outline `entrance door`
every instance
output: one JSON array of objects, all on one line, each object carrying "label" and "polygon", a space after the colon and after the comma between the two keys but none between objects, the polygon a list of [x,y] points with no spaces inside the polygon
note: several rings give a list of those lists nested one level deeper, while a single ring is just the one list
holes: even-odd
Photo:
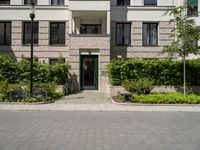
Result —
[{"label": "entrance door", "polygon": [[98,90],[98,55],[81,55],[81,63],[80,70],[81,74],[80,78],[81,76],[81,89],[84,90]]}]

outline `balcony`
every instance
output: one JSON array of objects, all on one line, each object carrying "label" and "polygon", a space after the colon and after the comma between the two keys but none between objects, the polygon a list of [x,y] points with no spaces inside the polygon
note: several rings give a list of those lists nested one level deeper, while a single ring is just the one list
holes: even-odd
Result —
[{"label": "balcony", "polygon": [[105,11],[110,10],[110,0],[69,0],[69,10],[86,10],[89,11],[87,10],[91,11],[89,10],[98,11]]},{"label": "balcony", "polygon": [[110,34],[110,11],[70,11],[69,14],[69,34],[81,34],[85,33],[92,34],[90,33],[97,34]]}]

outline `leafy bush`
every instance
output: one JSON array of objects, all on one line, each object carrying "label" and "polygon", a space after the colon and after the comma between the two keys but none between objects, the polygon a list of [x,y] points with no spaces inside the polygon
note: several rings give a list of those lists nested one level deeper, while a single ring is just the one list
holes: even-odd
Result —
[{"label": "leafy bush", "polygon": [[184,95],[180,93],[167,93],[163,94],[159,93],[155,93],[153,94],[143,95],[135,96],[132,99],[133,102],[142,103],[159,104],[199,104],[200,102],[200,96],[193,94],[186,95],[186,97],[182,96]]},{"label": "leafy bush", "polygon": [[[15,59],[8,55],[4,54],[0,54],[0,81],[5,81],[6,79],[8,83],[20,83],[20,81],[29,81],[30,77],[30,61],[24,58],[22,58],[20,62],[17,62]],[[59,61],[57,64],[53,65],[46,64],[37,62],[36,59],[34,59],[33,64],[33,80],[34,82],[49,83],[54,82],[58,84],[62,84],[66,81],[67,77],[68,79],[70,66],[68,63],[64,63]]]},{"label": "leafy bush", "polygon": [[[22,96],[15,100],[17,102],[48,102],[54,100],[63,96],[64,96],[64,94],[56,91],[57,87],[57,84],[51,83],[34,83],[34,87],[38,87],[43,88],[47,91],[47,99],[45,99],[42,97],[32,98],[28,97],[30,91],[30,87],[29,84],[25,84],[24,87],[27,94],[27,97],[23,97],[26,95],[20,95]],[[9,93],[17,89],[22,85],[15,83],[17,84],[9,84],[8,82],[4,81],[5,82],[0,82],[0,100],[1,102],[8,101],[9,99]]]},{"label": "leafy bush", "polygon": [[[182,85],[183,83],[183,65],[181,61],[175,61],[167,59],[161,59],[163,60],[155,59],[150,60],[144,59],[118,59],[116,60],[112,60],[108,66],[107,67],[110,83],[113,85],[121,85],[124,81],[129,80],[137,80],[142,78],[146,78],[153,82],[154,85],[170,85],[175,86]],[[198,60],[190,60],[186,62],[186,77],[187,85],[200,85],[200,59],[196,59]]]},{"label": "leafy bush", "polygon": [[4,102],[6,98],[7,97],[3,94],[0,94],[0,102]]},{"label": "leafy bush", "polygon": [[116,96],[116,100],[120,102],[123,102],[124,100],[124,98],[120,93],[119,91]]},{"label": "leafy bush", "polygon": [[125,80],[122,84],[123,87],[128,91],[132,93],[139,94],[137,95],[144,94],[149,94],[151,92],[152,88],[152,82],[150,81],[146,78],[141,78],[143,79],[135,80]]}]

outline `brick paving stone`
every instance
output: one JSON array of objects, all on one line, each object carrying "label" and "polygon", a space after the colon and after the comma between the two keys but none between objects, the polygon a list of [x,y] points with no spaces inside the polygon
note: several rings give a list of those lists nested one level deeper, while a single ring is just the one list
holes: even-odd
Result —
[{"label": "brick paving stone", "polygon": [[0,111],[0,150],[37,150],[35,149],[44,150],[56,150],[54,149],[63,150],[172,150],[200,150],[200,120],[199,113],[173,112],[106,112],[84,111]]}]

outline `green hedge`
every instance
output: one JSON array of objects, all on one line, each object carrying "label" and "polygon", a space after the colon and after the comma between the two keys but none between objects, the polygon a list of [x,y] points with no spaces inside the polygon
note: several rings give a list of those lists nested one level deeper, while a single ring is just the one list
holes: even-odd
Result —
[{"label": "green hedge", "polygon": [[164,94],[160,93],[155,93],[153,94],[149,94],[145,95],[145,94],[137,96],[133,96],[132,101],[138,103],[142,103],[159,104],[199,104],[200,102],[200,97],[199,95],[191,94],[186,95],[186,97],[184,97],[184,95],[180,93],[168,93]]},{"label": "green hedge", "polygon": [[[8,81],[8,83],[18,83],[21,81],[29,81],[30,77],[30,62],[27,60],[23,58],[22,59],[20,62],[18,62],[13,58],[8,55],[4,54],[0,54],[0,81]],[[61,63],[61,62],[54,65],[44,64],[45,63],[40,63],[34,60],[33,65],[34,74],[33,75],[33,81],[36,82],[49,83],[53,82],[59,84],[63,84],[68,77],[70,66],[68,63]]]},{"label": "green hedge", "polygon": [[[183,63],[180,61],[175,61],[167,59],[163,60],[155,59],[150,60],[144,59],[120,59],[116,60],[112,60],[110,64],[107,67],[109,78],[111,85],[121,85],[123,81],[132,79],[136,79],[146,78],[153,82],[153,85],[169,85],[173,86],[178,85],[182,85],[183,83]],[[197,60],[191,60],[186,62],[186,77],[187,85],[200,85],[200,59],[195,59]]]}]

